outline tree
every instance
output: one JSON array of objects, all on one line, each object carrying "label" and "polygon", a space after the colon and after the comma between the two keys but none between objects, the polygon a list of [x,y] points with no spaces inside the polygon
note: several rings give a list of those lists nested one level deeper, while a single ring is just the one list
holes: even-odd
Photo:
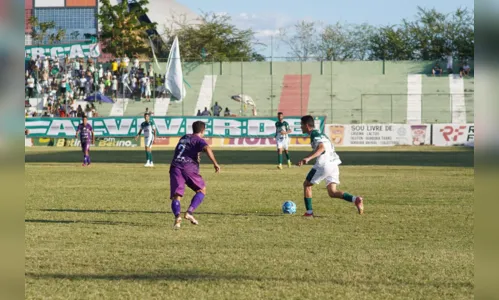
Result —
[{"label": "tree", "polygon": [[59,42],[63,40],[66,33],[64,29],[56,29],[56,25],[54,21],[46,22],[40,22],[36,16],[31,16],[28,21],[32,29],[30,34],[32,39],[33,43],[39,45],[47,42],[50,44],[54,44]]},{"label": "tree", "polygon": [[388,26],[379,28],[371,39],[371,58],[376,59],[399,60],[439,60],[449,54],[460,59],[463,59],[474,56],[474,20],[473,13],[465,9],[459,9],[451,14],[444,14],[439,12],[434,9],[429,10],[419,7],[418,12],[414,21],[402,20],[401,24],[397,26]]},{"label": "tree", "polygon": [[287,58],[290,60],[306,61],[314,57],[318,52],[318,33],[317,29],[320,24],[316,22],[310,22],[301,20],[294,25],[292,29],[288,28],[280,28],[278,37],[280,41],[284,43],[289,49],[288,53],[291,57]]},{"label": "tree", "polygon": [[346,24],[338,23],[331,25],[324,25],[318,22],[310,22],[302,20],[296,23],[292,29],[286,28],[280,29],[279,38],[289,49],[289,54],[295,59],[302,61],[306,61],[311,59],[340,61],[349,60],[364,60],[368,58],[369,44],[371,37],[374,33],[374,27],[367,24]]},{"label": "tree", "polygon": [[150,53],[150,47],[148,40],[147,31],[155,30],[157,24],[139,20],[140,17],[148,13],[147,6],[149,0],[135,0],[133,5],[129,6],[128,1],[122,1],[116,5],[112,5],[110,0],[100,0],[101,6],[98,16],[98,19],[102,26],[100,36],[103,41],[103,51],[111,54],[117,57],[121,57],[126,54],[129,58],[135,54],[146,54]]},{"label": "tree", "polygon": [[166,49],[163,49],[163,53],[167,53],[175,37],[178,36],[180,47],[181,56],[189,60],[214,60],[218,61],[231,60],[260,61],[265,59],[252,48],[259,43],[254,40],[254,33],[252,29],[241,30],[231,23],[231,17],[225,14],[203,13],[196,24],[188,24],[183,18],[172,18],[170,27],[164,28],[164,32],[163,36],[166,43]]},{"label": "tree", "polygon": [[411,37],[408,35],[407,31],[401,28],[397,28],[396,26],[386,26],[378,28],[370,38],[369,46],[370,55],[369,59],[374,60],[410,60],[414,59],[415,52],[415,48],[411,41]]},{"label": "tree", "polygon": [[370,25],[366,24],[357,25],[353,24],[345,24],[337,23],[333,25],[328,25],[320,32],[317,49],[317,59],[332,61],[357,60],[363,60],[367,59],[370,48],[369,44],[372,36],[374,33],[374,27]]}]

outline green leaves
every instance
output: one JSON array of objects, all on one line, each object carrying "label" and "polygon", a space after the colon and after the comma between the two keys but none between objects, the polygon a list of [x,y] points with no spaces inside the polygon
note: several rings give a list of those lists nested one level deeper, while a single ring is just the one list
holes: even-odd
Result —
[{"label": "green leaves", "polygon": [[126,55],[130,57],[136,54],[149,54],[150,52],[147,36],[147,31],[152,31],[156,29],[157,24],[144,22],[138,19],[147,13],[148,0],[138,0],[129,6],[128,1],[124,1],[116,5],[112,5],[109,0],[100,0],[101,6],[98,16],[98,19],[101,24],[101,38],[104,42],[103,48],[104,52],[112,54],[118,57]]},{"label": "green leaves", "polygon": [[454,13],[447,15],[441,13],[433,9],[428,10],[420,8],[414,21],[403,20],[401,24],[397,26],[380,27],[371,38],[371,59],[402,60],[438,60],[450,54],[459,59],[464,59],[474,57],[474,20],[473,13],[465,9],[458,9]]},{"label": "green leaves", "polygon": [[[253,46],[256,44],[254,40],[254,33],[251,29],[245,30],[240,29],[231,23],[231,16],[212,13],[203,13],[199,20],[199,24],[188,24],[184,22],[176,22],[175,27],[169,28],[164,28],[165,32],[164,36],[168,47],[172,44],[174,37],[178,36],[181,47],[180,48],[181,56],[188,60],[200,60],[198,61],[211,60],[222,61],[229,60],[260,61],[265,59],[253,50]],[[167,53],[170,49],[163,49]]]}]

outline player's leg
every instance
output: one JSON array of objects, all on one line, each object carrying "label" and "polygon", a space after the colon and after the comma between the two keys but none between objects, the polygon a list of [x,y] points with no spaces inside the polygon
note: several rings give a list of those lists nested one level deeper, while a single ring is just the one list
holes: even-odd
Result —
[{"label": "player's leg", "polygon": [[322,174],[321,170],[316,168],[312,168],[307,175],[305,180],[303,184],[304,190],[304,201],[306,209],[306,213],[302,216],[307,217],[313,217],[312,198],[312,186],[321,182],[322,180]]},{"label": "player's leg", "polygon": [[86,150],[87,146],[87,143],[83,142],[81,142],[82,151],[83,155],[83,161],[82,166],[86,166],[87,164],[87,154]]},{"label": "player's leg", "polygon": [[173,229],[179,229],[182,220],[180,216],[181,212],[181,205],[180,201],[183,197],[185,186],[185,180],[182,174],[182,170],[175,167],[170,167],[170,189],[171,209],[173,214],[175,218],[174,225]]},{"label": "player's leg", "polygon": [[291,162],[288,147],[289,149],[289,140],[290,139],[286,140],[283,149],[284,147],[284,150],[286,157],[288,165],[288,167],[291,167]]},{"label": "player's leg", "polygon": [[189,172],[183,173],[186,177],[186,183],[189,188],[196,192],[192,199],[189,207],[187,211],[184,216],[184,218],[188,219],[192,224],[197,225],[198,221],[194,218],[193,213],[199,206],[203,201],[206,194],[206,187],[205,183],[203,179],[199,173]]},{"label": "player's leg", "polygon": [[307,217],[313,217],[312,198],[312,188],[313,184],[310,181],[306,180],[305,180],[303,184],[304,190],[304,200],[306,211],[304,215],[302,216]]},{"label": "player's leg", "polygon": [[278,163],[278,169],[282,169],[282,143],[278,141],[277,144]]},{"label": "player's leg", "polygon": [[90,142],[88,143],[87,144],[85,151],[87,159],[87,165],[90,165],[91,164],[90,153]]},{"label": "player's leg", "polygon": [[363,214],[364,210],[363,202],[364,202],[362,197],[353,195],[343,191],[337,189],[337,185],[341,184],[340,183],[339,178],[339,166],[334,166],[329,170],[326,178],[326,182],[328,194],[331,198],[335,198],[342,199],[355,205],[357,209],[359,214]]},{"label": "player's leg", "polygon": [[151,137],[151,138],[148,145],[148,150],[146,149],[147,150],[149,154],[149,158],[150,166],[152,167],[154,164],[153,163],[152,148],[154,140],[154,137]]}]

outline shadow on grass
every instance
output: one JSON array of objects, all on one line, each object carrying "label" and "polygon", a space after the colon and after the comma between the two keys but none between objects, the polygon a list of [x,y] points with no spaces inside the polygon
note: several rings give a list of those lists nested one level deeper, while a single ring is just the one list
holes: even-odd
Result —
[{"label": "shadow on grass", "polygon": [[[121,214],[119,213],[128,214],[171,214],[171,211],[145,211],[123,210],[109,210],[87,209],[73,209],[70,208],[66,209],[40,209],[36,211],[52,212],[75,213],[91,213],[114,214]],[[213,212],[196,212],[195,215],[216,215],[223,216],[246,217],[258,216],[261,217],[282,217],[284,214],[271,214],[249,213],[235,213]],[[61,223],[75,223],[75,221],[54,221]],[[46,221],[50,224],[51,219]],[[129,225],[127,222],[122,225]],[[119,224],[108,224],[111,225],[121,225]],[[25,221],[28,222],[28,220]]]},{"label": "shadow on grass", "polygon": [[[344,152],[338,151],[344,166],[382,165],[391,166],[421,166],[474,167],[474,154],[473,150],[466,150],[462,151],[406,151],[346,151]],[[276,164],[276,155],[274,151],[262,150],[214,150],[218,161],[222,165],[239,164]],[[143,151],[100,150],[91,152],[92,163],[119,163],[144,164],[144,155]],[[30,163],[79,163],[82,159],[82,153],[78,150],[73,151],[29,152],[25,153],[25,162]],[[168,164],[171,162],[173,150],[153,150],[156,165],[161,164]],[[310,154],[310,151],[291,151],[291,156],[294,161]],[[201,164],[211,164],[208,158],[203,155]]]},{"label": "shadow on grass", "polygon": [[134,223],[128,222],[106,221],[102,221],[80,220],[69,220],[35,219],[25,219],[25,223],[51,224],[80,224],[103,225],[112,225],[131,226],[152,227],[151,225]]},{"label": "shadow on grass", "polygon": [[[316,283],[324,284],[351,285],[352,281],[335,278],[320,279],[316,278],[289,278],[285,276],[281,277],[257,276],[238,274],[223,274],[203,273],[198,270],[187,271],[185,270],[166,270],[159,273],[127,274],[78,274],[48,273],[40,274],[28,272],[24,273],[27,278],[38,279],[84,280],[96,280],[119,281],[125,280],[130,281],[241,281],[288,282],[292,282],[301,283],[310,281]],[[388,280],[364,280],[356,281],[356,284],[398,286],[402,286],[406,285],[413,286],[426,287],[430,286],[439,288],[446,287],[474,288],[473,283],[468,281],[443,281],[423,282],[399,280]]]}]

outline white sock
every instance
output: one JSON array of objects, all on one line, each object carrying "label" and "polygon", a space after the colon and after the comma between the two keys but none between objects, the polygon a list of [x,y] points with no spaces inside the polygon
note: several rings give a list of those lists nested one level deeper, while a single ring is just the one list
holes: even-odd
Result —
[{"label": "white sock", "polygon": [[353,196],[352,201],[353,204],[354,202],[354,205],[357,197],[358,196]]},{"label": "white sock", "polygon": [[313,214],[313,211],[311,210],[307,210],[306,213],[309,214]]}]

